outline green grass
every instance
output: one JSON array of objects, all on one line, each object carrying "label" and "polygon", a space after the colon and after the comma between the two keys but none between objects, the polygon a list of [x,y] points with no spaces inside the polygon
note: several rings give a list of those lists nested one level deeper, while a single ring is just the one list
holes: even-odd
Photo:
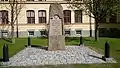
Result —
[{"label": "green grass", "polygon": [[120,66],[120,64],[116,63],[118,64],[114,63],[112,64],[68,64],[54,65],[48,65],[34,66],[12,66],[6,68],[119,68]]},{"label": "green grass", "polygon": [[[24,44],[25,45],[26,44],[27,46],[27,41],[28,43],[27,38],[16,38],[15,41],[16,41],[15,44],[13,44],[2,39],[0,39],[0,56],[2,56],[2,49],[4,44],[8,44],[9,50],[9,55],[10,57],[17,53],[18,52],[25,48]],[[47,39],[45,38],[31,38],[32,43],[31,41],[31,43],[35,45],[46,46],[47,46]]]},{"label": "green grass", "polygon": [[[119,65],[120,67],[119,61],[120,63],[120,38],[99,38],[97,42],[94,41],[94,38],[83,38],[84,40],[84,44],[89,47],[98,52],[102,54],[104,54],[104,45],[107,40],[110,44],[110,53],[111,57],[115,58],[115,60],[119,63],[117,64],[106,64],[108,65],[104,64],[92,64],[86,65],[82,64],[78,65],[80,64],[66,65],[59,65],[64,67],[63,68],[67,67],[65,66],[70,66],[72,68],[80,68],[78,67],[85,68],[106,68],[107,65],[108,67],[109,68],[118,68]],[[21,50],[25,48],[25,46],[23,45],[27,44],[27,38],[18,38],[20,39],[16,39],[16,44],[14,44],[7,42],[4,40],[0,39],[0,58],[2,55],[2,48],[4,43],[7,43],[9,47],[9,55],[10,57],[14,55]],[[32,44],[37,45],[43,46],[47,46],[48,42],[47,38],[32,38]],[[74,37],[70,38],[67,37],[66,40],[66,45],[79,45],[79,38]],[[49,66],[48,68],[52,68],[52,66]],[[46,68],[45,65],[43,68],[45,67]]]}]

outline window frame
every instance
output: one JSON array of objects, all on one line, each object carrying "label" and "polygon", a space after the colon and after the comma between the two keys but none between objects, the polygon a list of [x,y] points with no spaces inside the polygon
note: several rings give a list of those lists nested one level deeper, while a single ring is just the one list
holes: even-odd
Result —
[{"label": "window frame", "polygon": [[9,1],[7,0],[0,0],[1,1],[5,2],[3,1]]},{"label": "window frame", "polygon": [[1,30],[1,35],[3,39],[3,37],[7,38],[8,36],[8,30]]},{"label": "window frame", "polygon": [[[70,35],[70,33],[71,35],[70,30],[65,30],[65,35]],[[67,32],[69,33],[66,33]]]},{"label": "window frame", "polygon": [[[77,35],[81,35],[82,34],[82,30],[76,30],[76,32]],[[77,32],[78,31],[80,31],[80,33]]]},{"label": "window frame", "polygon": [[72,1],[70,0],[64,0],[67,1]]},{"label": "window frame", "polygon": [[[75,23],[83,23],[82,18],[83,18],[82,15],[83,17],[82,10],[76,10],[74,11],[75,15]],[[79,19],[80,19],[80,20],[79,21]]]},{"label": "window frame", "polygon": [[[38,13],[38,22],[41,23],[46,23],[46,10],[39,10]],[[39,15],[41,14],[39,14],[41,11],[42,15],[41,18]],[[45,16],[43,16],[43,13],[45,13]]]},{"label": "window frame", "polygon": [[[0,13],[1,14],[0,19],[2,20],[0,22],[1,24],[8,24],[9,21],[8,21],[8,11],[7,10],[1,10]],[[3,15],[6,15],[6,16]],[[6,16],[7,16],[7,17]]]},{"label": "window frame", "polygon": [[117,23],[117,15],[115,14],[116,15],[111,15],[109,19],[109,23]]},{"label": "window frame", "polygon": [[41,36],[46,36],[46,31],[45,30],[41,30],[40,33]]},{"label": "window frame", "polygon": [[[29,10],[25,11],[27,12],[27,24],[35,24],[35,14],[34,10]],[[34,16],[32,18],[32,14],[33,12]],[[29,15],[30,12],[30,17]],[[29,23],[29,21],[30,21],[30,22]]]},{"label": "window frame", "polygon": [[25,0],[28,1],[35,1],[33,0]]},{"label": "window frame", "polygon": [[[33,37],[35,34],[35,32],[33,31],[28,31],[28,35],[29,37]],[[31,33],[29,32],[33,32],[33,36]]]},{"label": "window frame", "polygon": [[64,24],[71,24],[71,10],[65,10],[63,11],[64,17]]}]

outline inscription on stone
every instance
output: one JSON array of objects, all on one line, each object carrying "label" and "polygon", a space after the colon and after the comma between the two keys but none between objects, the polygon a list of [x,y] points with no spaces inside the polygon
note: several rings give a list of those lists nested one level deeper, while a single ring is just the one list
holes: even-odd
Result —
[{"label": "inscription on stone", "polygon": [[62,35],[62,26],[61,19],[59,19],[59,17],[57,15],[53,17],[50,21],[51,24],[49,25],[53,27],[49,29],[53,30],[51,32],[50,30],[50,35]]},{"label": "inscription on stone", "polygon": [[50,15],[49,22],[49,38],[48,43],[49,41],[48,46],[49,44],[48,50],[54,51],[55,50],[62,50],[66,47],[64,47],[65,43],[64,41],[65,41],[63,33],[63,11],[62,13],[63,9],[62,6],[60,4],[54,3],[56,4],[51,4],[49,9],[50,11],[49,10],[50,14],[49,17]]}]

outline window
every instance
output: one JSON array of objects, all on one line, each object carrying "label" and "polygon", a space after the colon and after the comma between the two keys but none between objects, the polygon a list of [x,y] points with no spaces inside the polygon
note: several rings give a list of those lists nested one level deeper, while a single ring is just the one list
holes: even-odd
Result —
[{"label": "window", "polygon": [[37,0],[40,1],[47,1],[45,0]]},{"label": "window", "polygon": [[117,16],[115,15],[113,15],[111,16],[109,21],[111,22],[109,23],[117,23]]},{"label": "window", "polygon": [[46,23],[46,11],[44,10],[40,10],[38,11],[39,23]]},{"label": "window", "polygon": [[65,35],[70,35],[70,30],[66,30],[65,33]]},{"label": "window", "polygon": [[34,31],[28,31],[28,35],[30,36],[34,36]]},{"label": "window", "polygon": [[3,10],[1,11],[0,12],[0,23],[3,24],[8,24],[8,11],[4,10]]},{"label": "window", "polygon": [[77,1],[83,1],[81,0],[74,0]]},{"label": "window", "polygon": [[1,1],[9,1],[7,0],[0,0]]},{"label": "window", "polygon": [[82,23],[82,10],[75,10],[75,23]]},{"label": "window", "polygon": [[63,11],[64,15],[64,22],[65,24],[70,23],[71,23],[71,11],[69,10],[65,10]]},{"label": "window", "polygon": [[64,0],[67,1],[72,1],[70,0]]},{"label": "window", "polygon": [[46,34],[46,32],[44,31],[40,31],[41,35],[41,36],[45,36]]},{"label": "window", "polygon": [[81,34],[81,30],[76,30],[76,34]]},{"label": "window", "polygon": [[106,18],[104,18],[98,23],[106,23]]},{"label": "window", "polygon": [[33,0],[26,0],[29,1],[35,1]]},{"label": "window", "polygon": [[6,30],[2,30],[1,33],[2,33],[2,37],[8,37],[8,31]]},{"label": "window", "polygon": [[32,24],[36,23],[35,22],[35,12],[32,10],[27,10],[27,23]]}]

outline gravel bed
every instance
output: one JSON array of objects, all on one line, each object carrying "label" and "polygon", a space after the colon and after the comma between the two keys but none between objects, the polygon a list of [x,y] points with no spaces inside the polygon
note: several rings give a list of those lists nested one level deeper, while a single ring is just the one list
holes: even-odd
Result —
[{"label": "gravel bed", "polygon": [[85,64],[100,63],[104,63],[106,62],[100,59],[103,55],[97,53],[89,48],[85,46],[67,46],[66,45],[65,50],[49,51],[48,51],[44,49],[36,48],[32,47],[28,47],[18,53],[12,57],[11,57],[9,62],[3,62],[3,65],[14,66],[24,66],[39,65],[49,65],[64,64]]}]

